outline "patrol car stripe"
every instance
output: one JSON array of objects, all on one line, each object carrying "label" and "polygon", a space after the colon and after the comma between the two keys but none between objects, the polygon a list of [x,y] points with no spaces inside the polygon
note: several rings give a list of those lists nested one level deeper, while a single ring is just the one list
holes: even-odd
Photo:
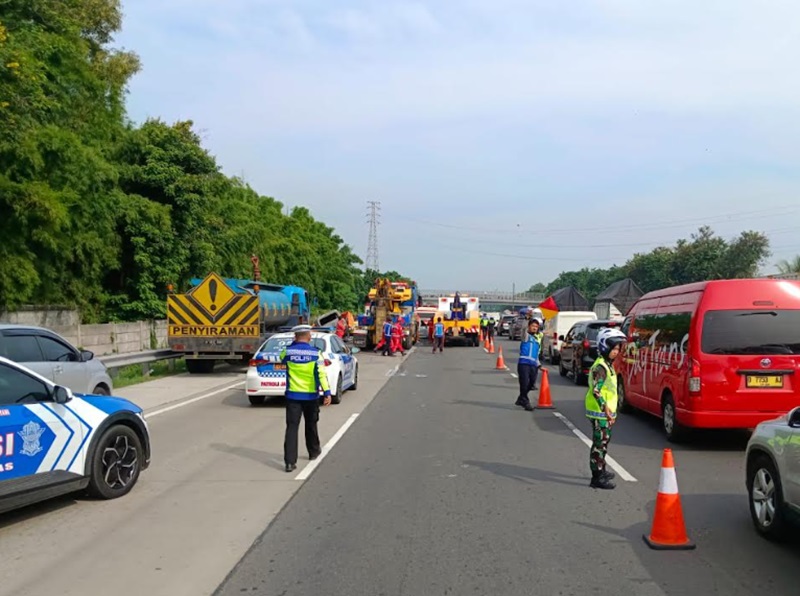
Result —
[{"label": "patrol car stripe", "polygon": [[67,410],[71,412],[73,416],[75,416],[85,428],[85,431],[82,432],[82,439],[75,452],[73,456],[69,462],[66,467],[68,469],[72,467],[75,461],[78,457],[88,438],[91,428],[88,423],[81,418],[75,411],[74,409],[67,406],[65,406]]},{"label": "patrol car stripe", "polygon": [[[89,428],[86,434],[82,449],[88,444],[87,441],[91,441],[97,429],[103,421],[108,417],[107,413],[87,402],[82,400],[75,400],[69,404],[71,409],[85,421]],[[85,454],[79,450],[80,457],[76,458],[71,465],[68,471],[80,474],[84,473]]]},{"label": "patrol car stripe", "polygon": [[50,431],[56,436],[37,469],[37,473],[40,473],[52,470],[60,455],[63,451],[69,439],[66,429],[60,428],[61,424],[56,421],[56,416],[47,408],[43,404],[27,405],[26,408],[44,423]]},{"label": "patrol car stripe", "polygon": [[[65,406],[49,406],[48,408],[58,417],[62,420],[70,432],[70,436],[66,446],[55,463],[52,469],[68,469],[68,463],[73,460],[83,439],[83,434],[80,420]],[[55,409],[63,410],[59,413]]]}]

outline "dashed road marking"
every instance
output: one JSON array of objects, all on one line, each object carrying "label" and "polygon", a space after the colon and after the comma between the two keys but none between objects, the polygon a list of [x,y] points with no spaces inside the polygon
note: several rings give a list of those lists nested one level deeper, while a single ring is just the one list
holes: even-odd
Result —
[{"label": "dashed road marking", "polygon": [[[584,444],[591,448],[592,444],[592,441],[570,421],[562,414],[558,412],[553,412],[554,416],[561,420]],[[637,482],[637,479],[621,466],[615,459],[608,455],[606,458],[607,463],[616,471],[623,480],[630,482]]]},{"label": "dashed road marking", "polygon": [[342,426],[326,444],[323,448],[322,452],[318,458],[307,465],[295,478],[297,480],[306,480],[335,445],[342,437],[359,416],[359,413],[353,413]]}]

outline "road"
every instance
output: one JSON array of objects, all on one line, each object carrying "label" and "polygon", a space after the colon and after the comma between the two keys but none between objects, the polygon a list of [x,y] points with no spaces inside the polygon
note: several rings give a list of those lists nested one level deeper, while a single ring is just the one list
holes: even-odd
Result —
[{"label": "road", "polygon": [[647,548],[641,538],[650,528],[664,442],[657,422],[639,414],[621,417],[610,452],[631,481],[620,479],[615,491],[596,491],[588,487],[588,449],[556,413],[586,432],[581,403],[585,391],[553,372],[549,376],[557,409],[529,413],[513,406],[516,393],[514,343],[499,339],[511,371],[494,371],[495,357],[478,348],[452,348],[437,356],[419,349],[402,361],[362,353],[359,391],[345,395],[344,403],[321,410],[322,443],[341,438],[312,472],[302,458],[295,474],[282,472],[283,411],[279,402],[258,409],[247,406],[241,387],[242,371],[219,372],[209,377],[176,377],[129,389],[128,394],[146,408],[154,444],[154,462],[130,496],[109,503],[67,498],[6,515],[0,521],[0,544],[8,555],[0,580],[0,595],[95,594],[201,595],[206,594],[313,595],[561,594],[682,595],[686,594],[797,595],[799,545],[775,546],[756,536],[750,524],[744,487],[742,454],[746,438],[737,433],[715,433],[687,446],[673,446],[687,529],[698,549],[684,552],[656,552]]}]

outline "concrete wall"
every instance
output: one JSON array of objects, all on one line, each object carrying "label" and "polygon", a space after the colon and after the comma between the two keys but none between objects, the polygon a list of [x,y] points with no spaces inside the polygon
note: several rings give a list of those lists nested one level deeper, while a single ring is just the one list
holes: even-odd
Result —
[{"label": "concrete wall", "polygon": [[0,323],[9,323],[39,326],[47,328],[62,336],[76,347],[94,352],[98,356],[139,352],[145,350],[167,348],[167,325],[165,320],[85,325],[79,324],[80,316],[78,312],[64,309],[43,309],[29,308],[10,313],[0,313]]}]

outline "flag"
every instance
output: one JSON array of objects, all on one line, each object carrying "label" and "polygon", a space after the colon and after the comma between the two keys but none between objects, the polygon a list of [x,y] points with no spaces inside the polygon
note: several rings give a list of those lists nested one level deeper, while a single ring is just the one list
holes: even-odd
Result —
[{"label": "flag", "polygon": [[552,296],[549,296],[537,306],[540,309],[545,320],[548,320],[554,317],[559,311],[558,305],[557,304]]}]

